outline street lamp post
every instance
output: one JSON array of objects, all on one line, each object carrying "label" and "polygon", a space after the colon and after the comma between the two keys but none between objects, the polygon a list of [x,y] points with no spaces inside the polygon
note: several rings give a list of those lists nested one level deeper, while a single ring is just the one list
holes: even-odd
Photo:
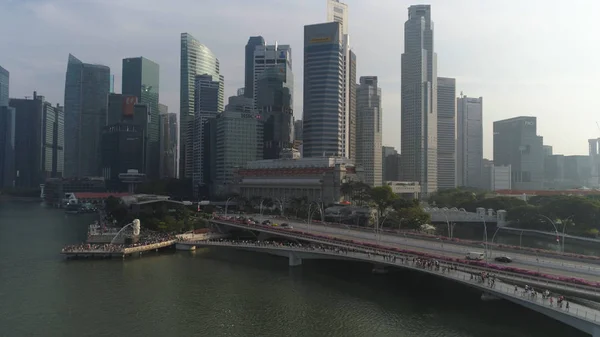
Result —
[{"label": "street lamp post", "polygon": [[562,233],[562,251],[564,254],[565,250],[565,237],[566,233],[565,232],[567,223],[568,223],[570,219],[574,217],[574,215],[572,215],[563,220],[558,219],[557,223],[560,224],[562,223],[563,224]]},{"label": "street lamp post", "polygon": [[519,236],[519,247],[521,250],[522,246],[522,236],[524,231],[522,229]]},{"label": "street lamp post", "polygon": [[486,258],[486,262],[488,262],[488,242],[487,229],[487,225],[485,219],[485,215],[482,215],[482,219],[484,227],[484,243],[485,241],[484,251]]},{"label": "street lamp post", "polygon": [[225,205],[225,214],[227,217],[228,211],[228,207],[229,201],[230,201],[235,197],[231,197],[227,199]]},{"label": "street lamp post", "polygon": [[555,233],[557,237],[557,241],[559,250],[560,252],[561,247],[559,239],[559,233],[556,225],[554,221],[548,217],[544,215],[540,214],[538,215],[546,219],[551,223],[555,230]]},{"label": "street lamp post", "polygon": [[261,201],[259,207],[259,212],[261,220],[262,222],[263,212],[263,204],[265,200],[266,199],[261,199]]}]

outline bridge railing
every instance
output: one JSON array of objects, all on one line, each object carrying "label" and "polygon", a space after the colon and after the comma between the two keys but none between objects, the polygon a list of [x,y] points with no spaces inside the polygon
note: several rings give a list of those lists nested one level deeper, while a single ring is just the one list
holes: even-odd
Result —
[{"label": "bridge railing", "polygon": [[[348,252],[329,250],[322,251],[314,248],[308,247],[289,246],[281,245],[266,245],[237,243],[225,241],[202,241],[198,242],[187,242],[185,243],[209,246],[227,246],[231,247],[270,250],[290,251],[308,253],[313,253],[346,258],[350,257],[356,259],[364,261],[374,262],[416,270],[460,281],[477,287],[486,292],[500,292],[506,295],[541,306],[546,306],[555,311],[591,322],[598,323],[600,319],[600,313],[596,310],[584,306],[571,303],[571,309],[561,308],[556,304],[551,306],[549,300],[540,296],[532,298],[531,296],[525,294],[523,288],[517,286],[517,291],[515,291],[515,285],[500,282],[497,286],[491,287],[486,287],[485,284],[470,278],[470,274],[478,274],[482,271],[489,272],[480,268],[442,261],[439,262],[443,266],[455,266],[459,267],[458,273],[454,272],[442,272],[419,267],[411,264],[410,259],[414,256],[396,253],[392,255],[404,259],[403,261],[398,259],[394,262],[393,260],[384,259],[383,255],[371,254],[367,252],[354,251]],[[497,276],[504,273],[493,272]],[[368,250],[361,246],[361,250]]]},{"label": "bridge railing", "polygon": [[[381,247],[377,248],[333,238],[330,238],[307,233],[267,226],[257,225],[250,225],[239,222],[231,222],[219,220],[211,220],[214,222],[232,226],[250,228],[277,235],[283,235],[314,242],[319,242],[335,246],[348,247],[363,249],[368,249],[374,252],[377,251],[396,254],[401,253],[409,254],[413,257],[425,257],[448,261],[449,258],[432,254],[416,252],[411,252],[408,250],[403,250],[399,251],[395,248],[391,247]],[[458,259],[452,259],[452,262],[461,265],[476,269],[480,271],[490,272],[491,271],[496,274],[502,274],[545,283],[548,285],[571,288],[588,291],[597,295],[600,290],[596,287],[590,285],[578,284],[536,276],[490,268],[480,267],[474,266],[470,264],[462,262]]]}]

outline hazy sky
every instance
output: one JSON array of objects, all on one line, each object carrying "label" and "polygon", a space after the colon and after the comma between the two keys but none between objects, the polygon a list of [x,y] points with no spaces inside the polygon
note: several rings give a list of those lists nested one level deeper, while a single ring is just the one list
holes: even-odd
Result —
[{"label": "hazy sky", "polygon": [[[326,15],[326,0],[0,0],[0,64],[11,73],[11,97],[31,96],[34,89],[53,103],[63,103],[65,74],[68,52],[85,62],[107,64],[116,76],[116,91],[120,92],[121,59],[127,57],[143,56],[160,64],[160,100],[173,112],[179,111],[179,81],[180,33],[189,32],[212,50],[220,60],[227,96],[233,95],[237,88],[243,87],[244,47],[249,35],[263,35],[267,43],[291,44],[295,79],[295,118],[302,117],[303,25],[324,22]],[[467,0],[431,0],[435,34],[435,50],[438,55],[438,76],[456,77],[457,93],[484,98],[484,156],[492,158],[492,121],[522,115],[538,116],[538,134],[544,136],[544,144],[553,145],[555,153],[587,154],[587,139],[600,137],[596,122],[600,120],[599,85],[600,73],[600,1],[505,0],[501,1]],[[357,55],[357,76],[377,75],[383,92],[384,144],[399,147],[401,54],[403,50],[403,25],[407,18],[407,6],[418,3],[402,0],[346,0],[350,10],[349,29],[352,47]]]}]

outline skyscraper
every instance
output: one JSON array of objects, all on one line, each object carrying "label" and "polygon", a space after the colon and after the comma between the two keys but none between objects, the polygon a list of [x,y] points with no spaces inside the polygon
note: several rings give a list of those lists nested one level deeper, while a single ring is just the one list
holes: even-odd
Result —
[{"label": "skyscraper", "polygon": [[342,117],[341,121],[342,127],[342,156],[353,159],[356,157],[356,55],[350,48],[350,38],[348,32],[348,6],[338,0],[327,0],[327,21],[340,23],[342,46],[343,61],[342,106]]},{"label": "skyscraper", "polygon": [[400,181],[401,179],[400,169],[401,157],[400,155],[394,147],[384,146],[382,148],[383,167],[382,172],[383,178],[383,182],[392,181]]},{"label": "skyscraper", "polygon": [[0,188],[14,186],[15,172],[14,168],[15,132],[15,112],[14,108],[9,107],[9,73],[7,70],[0,66]]},{"label": "skyscraper", "polygon": [[77,177],[98,176],[100,172],[100,146],[102,129],[106,122],[107,99],[110,87],[110,68],[106,66],[84,63],[69,53],[65,84],[64,115],[65,124],[64,173],[65,177]]},{"label": "skyscraper", "polygon": [[438,142],[437,157],[437,169],[438,189],[450,189],[456,187],[456,80],[453,78],[438,77],[437,98],[438,117],[437,126],[437,138]]},{"label": "skyscraper", "polygon": [[277,67],[272,67],[263,71],[258,79],[255,92],[257,112],[260,114],[261,120],[264,124],[263,145],[263,157],[260,159],[279,159],[282,150],[292,148],[293,144],[294,123],[293,118],[293,76],[291,72],[291,63],[282,63]]},{"label": "skyscraper", "polygon": [[223,105],[220,94],[220,89],[224,82],[222,75],[218,79],[214,79],[212,75],[197,75],[195,78],[195,114],[194,127],[192,135],[193,170],[192,177],[195,195],[200,196],[207,193],[199,192],[211,190],[207,185],[212,182],[207,175],[212,171],[207,166],[214,165],[215,158],[207,157],[212,153],[206,146],[211,146],[212,142],[206,143],[205,127],[208,126],[209,120],[216,118],[221,111],[218,109]]},{"label": "skyscraper", "polygon": [[336,22],[340,23],[341,29],[343,35],[348,35],[348,28],[347,24],[348,20],[348,8],[347,4],[343,3],[338,0],[327,0],[327,22]]},{"label": "skyscraper", "polygon": [[122,93],[125,95],[132,95],[137,97],[139,103],[147,105],[149,114],[148,124],[144,126],[147,139],[145,152],[146,166],[145,171],[146,177],[150,179],[158,179],[160,174],[160,152],[159,129],[159,65],[148,59],[141,57],[123,59]]},{"label": "skyscraper", "polygon": [[[487,185],[487,181],[484,181],[482,176],[483,164],[483,129],[482,122],[483,118],[482,111],[482,97],[476,98],[472,98],[461,95],[457,100],[457,181],[457,185],[460,186],[483,188]],[[496,165],[507,165],[496,162],[496,158],[493,159]]]},{"label": "skyscraper", "polygon": [[544,161],[543,138],[537,135],[537,131],[536,127],[537,121],[536,117],[522,116],[499,121],[493,123],[494,138],[493,142],[494,156],[494,165],[499,166],[504,166],[511,165],[511,185],[514,190],[539,190],[543,188],[544,172]]},{"label": "skyscraper", "polygon": [[15,182],[15,122],[16,117],[14,108],[6,106],[0,106],[0,188],[7,187],[13,187]]},{"label": "skyscraper", "polygon": [[381,90],[378,86],[378,80],[376,76],[360,77],[360,84],[357,88],[356,92],[357,102],[357,128],[356,147],[357,145],[356,158],[356,165],[363,168],[364,172],[364,182],[373,187],[382,185],[382,122],[381,99]]},{"label": "skyscraper", "polygon": [[[275,45],[261,45],[257,46],[254,52],[253,67],[253,90],[252,88],[254,102],[257,109],[259,108],[257,100],[258,98],[258,83],[263,73],[269,69],[276,68],[276,72],[281,72],[290,81],[286,83],[291,89],[293,94],[292,52],[292,51],[289,45],[280,45],[276,43]],[[247,98],[247,91],[245,88],[244,95]]]},{"label": "skyscraper", "polygon": [[416,181],[420,183],[422,197],[437,190],[437,56],[434,51],[433,26],[431,19],[431,5],[415,5],[408,8],[408,19],[405,23],[404,53],[402,55],[401,96],[401,133],[402,173],[404,181]]},{"label": "skyscraper", "polygon": [[242,167],[249,161],[254,161],[262,158],[262,140],[263,124],[258,115],[253,108],[253,99],[242,96],[231,96],[224,112],[219,115],[216,120],[216,171],[217,193],[222,195],[231,193],[230,187],[235,185],[234,175],[236,168]]},{"label": "skyscraper", "polygon": [[342,144],[344,135],[343,131],[344,107],[344,68],[343,39],[341,27],[338,21],[304,26],[304,83],[303,92],[304,96],[303,127],[303,157],[344,156]]},{"label": "skyscraper", "polygon": [[15,186],[19,187],[36,188],[48,178],[63,177],[63,166],[64,158],[63,154],[64,138],[64,114],[63,109],[60,105],[53,106],[35,92],[32,99],[11,99],[9,103],[11,107],[15,109],[15,144],[14,148],[15,158]]},{"label": "skyscraper", "polygon": [[7,70],[0,66],[0,107],[3,106],[8,106],[9,98],[9,73]]},{"label": "skyscraper", "polygon": [[302,141],[303,139],[303,121],[300,119],[294,121],[294,140],[297,141]]},{"label": "skyscraper", "polygon": [[255,78],[254,73],[255,57],[255,53],[256,47],[265,45],[265,39],[261,36],[253,36],[249,38],[249,39],[245,47],[245,79],[244,96],[250,98],[254,98],[254,88]]},{"label": "skyscraper", "polygon": [[159,103],[160,121],[160,147],[161,151],[160,170],[160,174],[161,178],[177,178],[177,159],[178,151],[177,153],[178,132],[177,113],[168,113],[168,106]]},{"label": "skyscraper", "polygon": [[[179,163],[180,179],[192,178],[193,170],[193,149],[192,138],[194,127],[195,97],[195,75],[212,75],[214,80],[219,79],[219,61],[213,53],[209,49],[188,33],[182,33],[181,36],[180,103],[180,137],[179,148],[180,152]],[[219,111],[223,111],[223,104],[224,86],[222,82],[219,89],[220,102]]]}]

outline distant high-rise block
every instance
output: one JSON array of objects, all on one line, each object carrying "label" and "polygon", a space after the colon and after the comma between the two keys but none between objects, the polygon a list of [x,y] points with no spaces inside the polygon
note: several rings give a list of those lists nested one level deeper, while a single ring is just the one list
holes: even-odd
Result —
[{"label": "distant high-rise block", "polygon": [[498,166],[511,166],[511,183],[512,189],[519,190],[539,190],[543,188],[544,172],[544,162],[543,137],[537,135],[537,117],[522,116],[499,121],[493,122],[494,139],[493,143],[494,153],[494,164]]},{"label": "distant high-rise block", "polygon": [[[487,188],[489,183],[482,178],[483,162],[483,132],[482,97],[476,98],[472,98],[461,95],[457,100],[457,185],[466,187]],[[498,165],[509,165],[502,163]]]},{"label": "distant high-rise block", "polygon": [[303,122],[300,118],[300,120],[295,120],[294,123],[294,140],[297,141],[302,141],[303,139]]},{"label": "distant high-rise block", "polygon": [[255,51],[258,46],[265,46],[265,39],[261,36],[253,36],[249,38],[249,39],[245,47],[245,76],[244,89],[243,96],[250,98],[254,98],[254,88],[255,78],[254,74],[255,58]]},{"label": "distant high-rise block", "polygon": [[348,34],[348,8],[347,4],[343,3],[338,0],[327,0],[327,22],[338,22],[341,28],[342,34]]},{"label": "distant high-rise block", "polygon": [[9,187],[13,187],[15,184],[15,130],[15,109],[7,106],[0,106],[0,188]]},{"label": "distant high-rise block", "polygon": [[9,100],[9,73],[7,70],[0,66],[0,107],[4,106],[8,106]]},{"label": "distant high-rise block", "polygon": [[224,112],[218,115],[216,122],[216,168],[217,194],[224,194],[230,193],[229,187],[235,185],[235,170],[244,166],[247,162],[262,159],[263,129],[263,124],[260,119],[260,115],[256,113],[253,107],[253,99],[242,96],[233,96],[229,98],[229,103],[226,107]]},{"label": "distant high-rise block", "polygon": [[110,190],[125,190],[126,187],[119,178],[119,174],[126,173],[130,170],[136,170],[141,173],[145,171],[144,154],[145,141],[144,136],[145,131],[143,127],[137,124],[122,122],[116,124],[105,126],[102,133],[102,144],[101,148],[102,168],[103,176],[106,180],[107,186]]},{"label": "distant high-rise block", "polygon": [[107,101],[110,88],[110,68],[106,66],[84,63],[75,57],[69,54],[66,76],[65,87],[64,111],[65,121],[64,176],[69,177],[79,177],[98,176],[100,172],[100,146],[102,129],[106,122]]},{"label": "distant high-rise block", "polygon": [[15,186],[19,187],[36,188],[48,178],[59,178],[63,176],[64,160],[64,110],[60,105],[53,106],[41,96],[34,92],[32,99],[11,99],[9,104],[15,111],[14,135],[15,173]]},{"label": "distant high-rise block", "polygon": [[360,83],[356,91],[357,111],[356,144],[357,148],[356,155],[356,165],[364,170],[364,182],[373,187],[382,185],[382,121],[381,98],[381,90],[378,86],[378,80],[376,76],[360,77]]},{"label": "distant high-rise block", "polygon": [[[259,108],[257,100],[258,98],[258,85],[263,73],[274,68],[276,69],[270,73],[279,72],[285,77],[286,85],[292,89],[292,96],[293,94],[293,84],[292,61],[292,51],[290,45],[284,45],[276,44],[274,45],[261,45],[257,46],[254,52],[253,67],[253,98],[257,109]],[[243,94],[247,97],[247,90],[245,89]],[[264,98],[265,93],[261,94]]]},{"label": "distant high-rise block", "polygon": [[303,128],[303,157],[343,156],[343,149],[342,145],[344,134],[342,122],[345,117],[344,106],[344,55],[342,30],[339,23],[334,22],[304,26],[304,84],[303,91],[304,95]]},{"label": "distant high-rise block", "polygon": [[437,169],[438,189],[450,189],[456,187],[456,80],[453,78],[438,77],[437,96],[438,119],[437,124],[437,139],[438,143],[437,156]]},{"label": "distant high-rise block", "polygon": [[145,130],[147,139],[146,146],[146,158],[148,163],[145,174],[148,179],[158,179],[160,176],[160,155],[159,122],[159,65],[154,62],[143,57],[136,57],[134,58],[125,58],[122,62],[123,69],[122,84],[122,93],[125,95],[132,95],[138,97],[138,103],[147,104],[149,111],[149,119]]},{"label": "distant high-rise block", "polygon": [[161,178],[177,178],[177,159],[178,151],[177,153],[178,132],[177,113],[169,113],[166,105],[159,104],[160,118],[160,148],[161,152],[160,165],[160,174]]},{"label": "distant high-rise block", "polygon": [[[195,115],[195,79],[196,75],[211,75],[215,81],[220,78],[219,61],[213,53],[209,49],[188,33],[181,33],[180,92],[180,126],[180,134],[179,149],[180,153],[179,162],[179,176],[181,179],[188,178],[192,178],[194,161],[193,156],[193,135]],[[224,86],[222,82],[219,89],[220,105],[217,110],[222,112],[223,106]]]},{"label": "distant high-rise block", "polygon": [[291,69],[291,55],[284,53],[279,53],[283,60],[287,60],[287,62],[282,62],[277,66],[266,69],[261,73],[257,80],[255,89],[256,105],[257,111],[260,115],[262,123],[264,124],[263,145],[263,155],[261,159],[278,159],[283,150],[292,148],[293,144],[294,121],[293,120],[293,75]]},{"label": "distant high-rise block", "polygon": [[194,127],[192,131],[192,148],[193,168],[192,179],[195,193],[197,197],[206,196],[211,189],[210,184],[215,182],[210,179],[211,167],[214,167],[214,156],[212,159],[212,164],[209,155],[214,152],[210,150],[210,146],[214,146],[214,139],[211,143],[205,132],[211,133],[208,129],[210,120],[216,118],[221,113],[220,108],[222,104],[220,93],[220,89],[223,85],[224,80],[223,76],[215,78],[211,75],[197,75],[195,78],[195,112]]},{"label": "distant high-rise block", "polygon": [[404,52],[401,57],[402,61],[401,90],[401,131],[402,175],[404,181],[415,181],[420,183],[422,197],[437,190],[437,120],[438,116],[437,105],[437,56],[434,50],[434,34],[430,5],[414,5],[409,7],[408,12],[409,17],[404,26]]},{"label": "distant high-rise block", "polygon": [[106,120],[105,125],[111,125],[119,123],[126,119],[132,118],[134,111],[134,107],[138,102],[138,98],[134,95],[127,95],[110,93],[108,97],[108,104],[107,109]]},{"label": "distant high-rise block", "polygon": [[394,147],[382,146],[382,171],[383,181],[401,181],[400,167],[401,161],[400,163],[401,156]]}]

